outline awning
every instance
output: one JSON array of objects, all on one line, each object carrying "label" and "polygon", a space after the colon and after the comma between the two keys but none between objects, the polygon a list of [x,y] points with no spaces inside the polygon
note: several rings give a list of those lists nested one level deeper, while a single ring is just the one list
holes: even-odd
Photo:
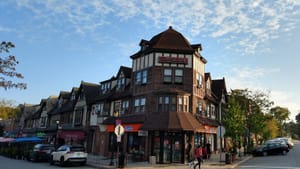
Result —
[{"label": "awning", "polygon": [[43,140],[44,139],[42,139],[38,137],[23,137],[19,138],[15,138],[14,142],[39,142]]},{"label": "awning", "polygon": [[1,137],[0,140],[0,142],[11,142],[15,140],[14,138],[7,138]]},{"label": "awning", "polygon": [[[133,124],[121,124],[124,128],[125,132],[138,132],[138,131],[142,125],[141,123],[137,123]],[[113,125],[107,125],[106,131],[109,132],[114,132],[115,126]]]},{"label": "awning", "polygon": [[162,113],[157,113],[149,115],[141,128],[141,130],[152,130],[173,131],[188,131],[201,132],[205,132],[205,129],[203,125],[197,121],[197,120],[191,113],[185,112],[160,112]]},{"label": "awning", "polygon": [[68,140],[72,140],[70,139],[77,140],[83,140],[85,137],[85,132],[83,131],[59,131],[58,134],[58,138],[62,138]]}]

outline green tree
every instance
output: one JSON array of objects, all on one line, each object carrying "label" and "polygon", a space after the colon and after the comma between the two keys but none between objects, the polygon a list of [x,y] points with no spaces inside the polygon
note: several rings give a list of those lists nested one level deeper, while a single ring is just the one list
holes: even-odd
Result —
[{"label": "green tree", "polygon": [[285,127],[285,121],[289,119],[290,111],[286,108],[281,107],[277,106],[275,107],[270,110],[270,115],[271,113],[278,122],[279,123],[279,127],[281,136],[285,135],[286,134]]},{"label": "green tree", "polygon": [[223,116],[222,121],[226,129],[226,131],[225,136],[231,138],[233,143],[233,150],[236,150],[242,140],[241,141],[241,136],[243,136],[245,131],[244,124],[245,117],[242,109],[237,99],[237,97],[235,97],[235,95],[230,94],[232,95],[229,95],[228,105],[228,109],[225,112]]},{"label": "green tree", "polygon": [[[13,82],[11,79],[15,78],[22,79],[24,78],[22,74],[17,72],[16,71],[16,65],[19,64],[19,63],[14,55],[10,55],[6,57],[3,57],[1,54],[0,57],[0,87],[2,87],[6,90],[12,88],[26,89],[27,85],[24,83],[17,82]],[[10,49],[15,47],[16,46],[12,43],[3,41],[0,45],[0,54],[4,53],[2,52],[9,53]]]},{"label": "green tree", "polygon": [[275,138],[277,135],[278,137],[279,132],[279,128],[277,120],[271,115],[270,114],[266,114],[264,117],[265,121],[264,124],[265,122],[265,127],[263,129],[263,137],[265,140]]}]

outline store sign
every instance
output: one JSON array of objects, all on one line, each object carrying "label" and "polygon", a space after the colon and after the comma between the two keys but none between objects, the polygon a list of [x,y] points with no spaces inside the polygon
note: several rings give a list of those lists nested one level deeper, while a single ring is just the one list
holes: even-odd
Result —
[{"label": "store sign", "polygon": [[138,130],[138,136],[148,136],[148,131]]},{"label": "store sign", "polygon": [[175,63],[184,64],[188,64],[188,58],[176,57],[170,57],[160,56],[159,58],[159,62],[162,63]]}]

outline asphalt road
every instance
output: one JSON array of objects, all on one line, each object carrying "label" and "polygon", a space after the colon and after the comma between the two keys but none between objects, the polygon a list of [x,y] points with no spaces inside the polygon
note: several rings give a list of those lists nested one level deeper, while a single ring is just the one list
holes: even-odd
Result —
[{"label": "asphalt road", "polygon": [[277,155],[262,157],[254,157],[246,162],[239,165],[236,169],[300,169],[300,146],[299,142],[294,142],[296,143],[294,148],[290,150],[290,152],[286,155]]},{"label": "asphalt road", "polygon": [[[52,166],[48,164],[50,163],[44,162],[36,162],[38,163],[33,162],[29,162],[25,160],[18,160],[5,157],[1,156],[0,157],[0,169],[60,169],[61,167],[57,165]],[[63,168],[67,168],[82,169],[95,169],[95,168],[87,166],[67,166]]]}]

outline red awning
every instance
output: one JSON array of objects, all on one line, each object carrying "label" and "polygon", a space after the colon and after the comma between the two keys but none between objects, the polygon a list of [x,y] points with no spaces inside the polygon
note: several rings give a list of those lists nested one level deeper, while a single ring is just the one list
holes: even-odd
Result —
[{"label": "red awning", "polygon": [[81,131],[61,131],[58,133],[58,137],[61,138],[65,139],[69,139],[72,140],[70,139],[77,140],[83,140],[85,136],[85,132]]},{"label": "red awning", "polygon": [[[137,124],[121,124],[124,128],[125,132],[138,132],[139,128],[143,125],[139,123]],[[114,130],[115,126],[113,125],[107,125],[106,131],[109,132],[114,132]]]}]

